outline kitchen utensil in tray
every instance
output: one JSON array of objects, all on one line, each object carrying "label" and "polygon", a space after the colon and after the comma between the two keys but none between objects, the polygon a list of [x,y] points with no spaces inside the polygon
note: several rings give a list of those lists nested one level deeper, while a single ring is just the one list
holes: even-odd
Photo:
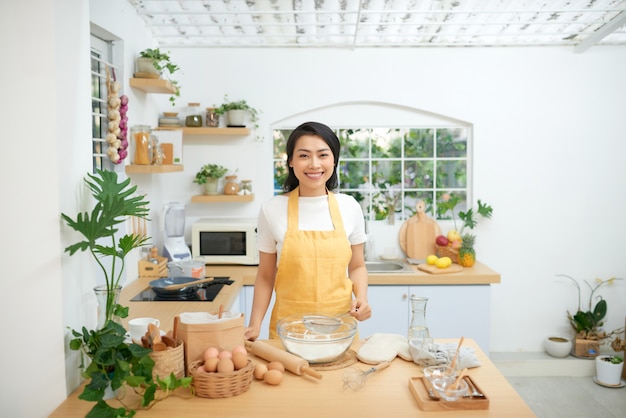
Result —
[{"label": "kitchen utensil in tray", "polygon": [[463,377],[470,382],[472,386],[482,393],[484,397],[466,397],[453,401],[448,401],[441,399],[433,399],[428,392],[428,385],[424,376],[414,377],[409,379],[409,389],[416,400],[420,409],[424,411],[468,410],[480,410],[489,409],[489,399],[484,392],[475,382],[470,376]]},{"label": "kitchen utensil in tray", "polygon": [[208,398],[226,398],[239,395],[246,392],[250,387],[252,381],[254,365],[249,359],[247,364],[244,368],[231,372],[197,372],[199,366],[204,364],[203,360],[201,361],[195,361],[191,363],[190,372],[192,379],[192,385],[194,388],[194,393],[198,396]]}]

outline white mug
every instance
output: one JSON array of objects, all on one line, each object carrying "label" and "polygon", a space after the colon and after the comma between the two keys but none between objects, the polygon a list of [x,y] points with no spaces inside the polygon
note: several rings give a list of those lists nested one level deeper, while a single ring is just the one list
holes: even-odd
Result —
[{"label": "white mug", "polygon": [[159,319],[155,318],[145,317],[135,318],[128,321],[128,329],[131,339],[139,341],[141,337],[145,335],[148,329],[148,325],[151,323],[159,327],[160,323]]}]

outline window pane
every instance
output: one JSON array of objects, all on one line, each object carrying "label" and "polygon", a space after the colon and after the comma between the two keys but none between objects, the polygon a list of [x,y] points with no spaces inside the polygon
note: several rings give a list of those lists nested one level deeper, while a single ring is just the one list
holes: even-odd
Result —
[{"label": "window pane", "polygon": [[401,161],[375,160],[372,163],[372,183],[376,185],[381,185],[388,184],[394,186],[402,183],[401,175],[402,171],[401,165]]},{"label": "window pane", "polygon": [[340,159],[339,167],[339,171],[338,175],[341,189],[358,189],[362,184],[366,183],[369,176],[369,166],[367,162],[351,161],[347,161],[341,162]]},{"label": "window pane", "polygon": [[434,162],[431,160],[405,160],[404,165],[404,182],[405,188],[433,188],[434,182]]},{"label": "window pane", "polygon": [[274,187],[275,191],[280,191],[288,175],[288,169],[287,164],[285,160],[280,161],[274,161]]},{"label": "window pane", "polygon": [[467,179],[466,166],[466,160],[452,160],[450,161],[437,161],[437,188],[465,188]]},{"label": "window pane", "polygon": [[419,201],[425,201],[425,213],[434,218],[433,209],[433,192],[406,192],[404,195],[404,204],[402,210],[403,215],[403,219],[407,219],[416,214],[416,206]]},{"label": "window pane", "polygon": [[364,130],[341,129],[337,133],[341,146],[340,159],[351,158],[368,158],[369,154],[369,130]]},{"label": "window pane", "polygon": [[288,138],[292,131],[293,130],[274,130],[273,134],[274,138],[274,146],[273,159],[286,159],[286,143]]},{"label": "window pane", "polygon": [[399,129],[371,129],[371,136],[372,148],[371,152],[372,158],[400,158],[402,155],[402,147],[404,139],[404,133]]},{"label": "window pane", "polygon": [[405,158],[432,158],[434,155],[434,129],[410,129],[405,139]]},{"label": "window pane", "polygon": [[467,130],[463,128],[459,128],[455,129],[437,129],[437,157],[467,157]]}]

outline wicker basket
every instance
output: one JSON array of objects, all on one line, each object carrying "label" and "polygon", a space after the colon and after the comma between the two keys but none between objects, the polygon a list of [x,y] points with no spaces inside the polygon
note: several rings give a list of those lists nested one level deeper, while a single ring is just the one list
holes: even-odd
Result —
[{"label": "wicker basket", "polygon": [[247,365],[242,369],[226,373],[221,372],[219,373],[215,372],[211,373],[197,372],[197,368],[205,363],[202,361],[195,361],[191,363],[190,373],[192,377],[192,385],[197,396],[208,398],[225,398],[239,395],[247,391],[251,385],[254,367],[252,363],[249,359]]},{"label": "wicker basket", "polygon": [[458,251],[448,246],[441,246],[437,245],[437,255],[438,257],[442,257],[446,256],[450,258],[451,259],[453,263],[459,264],[459,258]]},{"label": "wicker basket", "polygon": [[153,370],[153,378],[155,381],[157,376],[164,379],[172,373],[179,379],[184,377],[184,343],[178,338],[178,344],[175,348],[162,351],[152,351],[149,355],[155,363]]}]

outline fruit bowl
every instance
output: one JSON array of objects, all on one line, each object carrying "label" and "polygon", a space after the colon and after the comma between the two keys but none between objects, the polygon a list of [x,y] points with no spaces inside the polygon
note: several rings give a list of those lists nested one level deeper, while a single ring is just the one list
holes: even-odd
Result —
[{"label": "fruit bowl", "polygon": [[[337,360],[342,357],[351,345],[355,337],[357,330],[356,320],[349,315],[333,316],[314,314],[297,314],[280,319],[277,324],[277,332],[284,347],[287,351],[306,360],[310,363],[329,363]],[[328,325],[323,325],[316,330],[316,326],[310,326],[317,321],[321,323],[329,319],[338,320],[337,325],[332,327],[337,329],[325,329]]]}]

